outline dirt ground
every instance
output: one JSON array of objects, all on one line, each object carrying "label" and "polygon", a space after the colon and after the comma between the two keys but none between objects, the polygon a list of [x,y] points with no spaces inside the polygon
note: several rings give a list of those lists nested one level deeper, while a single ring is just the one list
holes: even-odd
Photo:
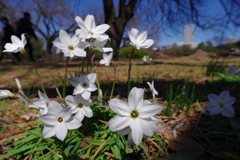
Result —
[{"label": "dirt ground", "polygon": [[[193,54],[195,55],[180,57],[173,57],[164,55],[153,58],[150,64],[144,65],[141,59],[132,60],[132,65],[131,78],[137,83],[138,87],[142,87],[144,88],[149,87],[144,83],[153,79],[156,81],[155,87],[159,92],[164,90],[167,88],[162,87],[160,83],[170,81],[175,81],[180,80],[189,81],[195,84],[203,85],[212,78],[206,76],[206,68],[212,59],[217,60],[226,66],[233,65],[240,67],[240,57],[221,57],[217,58],[207,54]],[[21,62],[12,63],[11,60],[6,60],[0,63],[0,89],[8,89],[15,93],[18,91],[15,82],[15,78],[19,79],[26,94],[32,99],[37,97],[37,89],[41,89],[38,80],[31,62],[24,60]],[[48,93],[49,92],[53,92],[55,93],[48,96],[52,99],[56,99],[56,95],[55,88],[61,88],[65,73],[65,61],[60,61],[52,59],[50,60],[40,60],[35,63],[41,76],[42,81]],[[25,123],[31,120],[37,120],[38,116],[34,110],[25,110],[25,105],[16,97],[8,99],[0,100],[0,117],[4,118],[23,127]],[[96,66],[94,72],[96,72],[100,84],[111,84],[114,79],[114,71],[113,67],[101,66],[99,64],[99,60],[95,60],[94,63]],[[127,80],[128,59],[120,59],[111,61],[116,67],[116,84],[121,83],[125,83]],[[0,124],[1,131],[0,134],[0,143],[12,135],[20,133],[22,131],[14,129],[10,126]],[[69,62],[68,69],[68,77],[78,76],[81,70],[81,60],[73,60]],[[191,113],[191,117],[196,122],[199,117],[199,109],[194,108],[194,109]],[[31,126],[24,126],[29,128],[30,130]],[[111,89],[111,85],[107,87]],[[238,88],[232,88],[232,90],[237,89]],[[160,99],[162,98],[160,93]],[[204,97],[206,102],[206,97]]]}]

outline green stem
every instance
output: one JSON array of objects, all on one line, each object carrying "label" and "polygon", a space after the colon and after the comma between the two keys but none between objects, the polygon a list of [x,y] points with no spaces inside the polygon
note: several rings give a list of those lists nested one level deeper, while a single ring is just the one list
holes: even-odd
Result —
[{"label": "green stem", "polygon": [[29,56],[26,51],[25,49],[24,49],[20,51],[23,55],[28,57],[28,58],[31,62],[35,70],[36,74],[38,78],[38,80],[45,95],[47,95],[47,92],[46,92],[44,87],[42,83],[40,74],[39,74],[34,62]]},{"label": "green stem", "polygon": [[98,80],[98,78],[96,78],[96,81],[98,89],[98,100],[101,101],[102,100],[102,96],[101,91],[100,84]]},{"label": "green stem", "polygon": [[56,91],[59,97],[59,98],[63,99],[57,87],[56,90]]},{"label": "green stem", "polygon": [[69,58],[68,56],[66,62],[65,75],[64,81],[63,92],[63,97],[65,97],[66,93],[66,88],[67,76],[67,72],[68,66]]},{"label": "green stem", "polygon": [[114,91],[116,78],[116,67],[113,63],[114,73],[114,78],[111,92],[110,97],[110,101],[112,98],[112,96]]},{"label": "green stem", "polygon": [[77,130],[75,130],[82,138],[86,138],[85,137],[82,133]]},{"label": "green stem", "polygon": [[131,72],[131,68],[132,66],[131,61],[132,57],[136,50],[135,46],[134,48],[133,46],[132,51],[129,58],[129,62],[128,75],[128,95],[130,91],[130,84]]}]

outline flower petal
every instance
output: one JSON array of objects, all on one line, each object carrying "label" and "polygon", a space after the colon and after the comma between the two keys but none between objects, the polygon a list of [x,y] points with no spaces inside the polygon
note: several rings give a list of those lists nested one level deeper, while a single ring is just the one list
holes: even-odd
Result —
[{"label": "flower petal", "polygon": [[73,77],[68,79],[71,85],[75,87],[80,84],[79,77]]},{"label": "flower petal", "polygon": [[79,57],[86,57],[86,51],[82,50],[84,49],[79,48],[75,48],[74,51],[74,55],[78,56]]},{"label": "flower petal", "polygon": [[38,91],[39,98],[43,100],[47,103],[51,102],[50,101],[48,97],[43,93],[39,90]]},{"label": "flower petal", "polygon": [[208,98],[210,102],[214,105],[219,106],[221,102],[221,99],[219,98],[220,97],[215,94],[208,94]]},{"label": "flower petal", "polygon": [[21,40],[24,48],[25,44],[26,46],[27,41],[24,33],[22,34],[21,35]]},{"label": "flower petal", "polygon": [[63,109],[59,111],[57,115],[63,119],[63,121],[66,121],[71,117],[72,109],[71,107],[66,107],[68,108],[63,108]]},{"label": "flower petal", "polygon": [[133,141],[136,145],[139,145],[142,140],[143,136],[143,130],[146,128],[143,128],[143,126],[137,117],[137,119],[134,119],[130,118],[130,127],[132,132],[131,133]]},{"label": "flower petal", "polygon": [[224,104],[224,108],[227,107],[231,106],[236,100],[236,98],[234,97],[228,97],[228,99],[227,99],[223,102]]},{"label": "flower petal", "polygon": [[92,93],[86,90],[82,93],[81,92],[82,97],[86,100],[88,100],[90,98],[91,94]]},{"label": "flower petal", "polygon": [[11,39],[12,43],[19,47],[23,47],[23,45],[21,41],[17,36],[13,35],[12,34]]},{"label": "flower petal", "polygon": [[90,83],[88,89],[87,87],[87,91],[91,91],[92,92],[97,90],[98,89],[96,85],[92,83]]},{"label": "flower petal", "polygon": [[153,46],[151,45],[155,42],[151,39],[148,39],[140,45],[142,49],[143,48],[149,48],[151,46]]},{"label": "flower petal", "polygon": [[111,121],[108,122],[109,127],[112,131],[116,131],[121,130],[129,126],[130,122],[130,120],[131,118],[123,116],[118,115],[113,118],[109,120]]},{"label": "flower petal", "polygon": [[46,125],[45,125],[43,129],[42,137],[44,138],[48,138],[54,136],[55,135],[55,131],[54,126]]},{"label": "flower petal", "polygon": [[136,43],[139,44],[141,44],[146,40],[147,36],[147,31],[142,31],[144,32],[139,33],[136,39]]},{"label": "flower petal", "polygon": [[223,108],[218,107],[220,106],[213,105],[210,101],[205,107],[206,110],[210,111],[210,115],[215,115],[221,112]]},{"label": "flower petal", "polygon": [[124,135],[132,133],[131,132],[131,130],[129,126],[125,128],[120,130],[116,131],[119,135]]},{"label": "flower petal", "polygon": [[96,25],[95,24],[95,19],[93,15],[87,15],[84,21],[85,25],[88,30],[88,31],[92,31],[93,27],[94,29]]},{"label": "flower petal", "polygon": [[226,117],[235,117],[235,112],[233,108],[234,107],[226,107],[228,108],[223,108],[223,111],[222,109],[221,114],[225,116]]},{"label": "flower petal", "polygon": [[82,109],[82,113],[87,117],[89,118],[93,116],[93,113],[91,108],[89,107],[83,107]]},{"label": "flower petal", "polygon": [[[149,122],[149,123],[146,121],[140,118],[138,120],[141,125],[140,127],[142,128],[144,134],[148,136],[151,136],[155,133],[152,131],[155,131],[157,127],[156,128],[156,124],[152,121],[152,123]],[[150,124],[154,123],[153,124],[153,125]],[[150,127],[155,127],[153,128]]]},{"label": "flower petal", "polygon": [[54,127],[57,138],[63,141],[66,137],[67,135],[68,130],[65,122],[61,122],[63,123],[60,123]]},{"label": "flower petal", "polygon": [[142,107],[139,107],[138,110],[139,114],[139,118],[148,118],[152,117],[161,111],[164,107],[162,105],[158,104],[149,104],[143,103]]},{"label": "flower petal", "polygon": [[96,73],[91,73],[87,75],[88,80],[92,83],[94,83],[96,79],[97,75]]},{"label": "flower petal", "polygon": [[81,109],[80,109],[75,116],[79,121],[82,121],[84,118],[84,116],[82,112],[81,113]]},{"label": "flower petal", "polygon": [[58,102],[51,100],[49,103],[48,108],[48,112],[52,114],[56,114],[63,108]]},{"label": "flower petal", "polygon": [[137,108],[142,106],[143,101],[143,97],[144,91],[143,89],[134,87],[130,92],[128,98],[128,104],[130,109],[133,110],[137,109]]},{"label": "flower petal", "polygon": [[59,37],[60,41],[66,43],[67,46],[72,44],[69,43],[71,42],[71,38],[67,32],[63,30],[60,30],[59,33]]},{"label": "flower petal", "polygon": [[80,84],[78,85],[74,88],[73,95],[80,94],[82,94],[85,90]]},{"label": "flower petal", "polygon": [[116,98],[114,98],[109,101],[109,106],[114,112],[119,114],[120,115],[124,115],[130,117],[130,114],[131,110],[128,105],[127,102],[120,100]]},{"label": "flower petal", "polygon": [[54,41],[52,42],[57,48],[62,49],[63,49],[67,50],[68,48],[68,46],[62,42],[60,41]]},{"label": "flower petal", "polygon": [[77,104],[76,104],[74,96],[70,95],[66,96],[65,100],[68,105],[73,108],[76,108]]},{"label": "flower petal", "polygon": [[82,126],[82,124],[80,120],[75,117],[71,117],[71,120],[67,122],[66,123],[67,129],[76,129]]},{"label": "flower petal", "polygon": [[75,19],[78,25],[83,31],[88,32],[88,30],[86,26],[85,25],[85,24],[82,19],[78,16],[76,16]]},{"label": "flower petal", "polygon": [[139,32],[136,28],[132,28],[130,32],[128,31],[129,38],[130,40],[133,44],[134,46],[136,43],[136,39]]},{"label": "flower petal", "polygon": [[48,114],[50,113],[42,115],[41,114],[40,118],[43,122],[49,125],[53,125],[53,126],[58,124],[59,123],[58,120],[58,116],[54,114]]},{"label": "flower petal", "polygon": [[93,34],[101,34],[107,31],[110,27],[108,24],[104,24],[97,26],[91,30],[95,33]]}]

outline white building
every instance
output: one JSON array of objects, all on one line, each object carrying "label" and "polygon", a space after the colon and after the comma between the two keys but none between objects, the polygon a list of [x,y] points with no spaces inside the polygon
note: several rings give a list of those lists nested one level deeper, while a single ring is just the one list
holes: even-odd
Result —
[{"label": "white building", "polygon": [[191,24],[193,25],[185,25],[184,28],[184,41],[182,41],[178,42],[178,46],[181,46],[186,45],[191,46],[189,47],[193,49],[196,48],[198,45],[199,44],[192,41],[194,41],[194,37],[195,25]]}]

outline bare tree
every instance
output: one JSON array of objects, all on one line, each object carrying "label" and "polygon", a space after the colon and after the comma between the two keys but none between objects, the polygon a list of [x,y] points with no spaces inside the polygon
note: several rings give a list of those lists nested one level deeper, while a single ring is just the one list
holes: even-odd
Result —
[{"label": "bare tree", "polygon": [[174,31],[179,31],[179,26],[189,23],[194,23],[198,27],[204,30],[207,29],[215,29],[218,33],[222,33],[232,25],[236,26],[240,26],[240,0],[217,0],[219,6],[212,6],[214,7],[218,7],[218,12],[213,12],[209,6],[211,2],[207,0],[118,0],[119,4],[114,7],[114,0],[103,0],[105,18],[105,22],[111,26],[107,33],[108,33],[111,39],[111,46],[113,47],[115,55],[114,56],[116,59],[118,56],[118,49],[121,43],[121,40],[123,36],[124,30],[130,20],[135,16],[139,16],[141,20],[148,24],[155,23],[157,27],[166,33]]}]

